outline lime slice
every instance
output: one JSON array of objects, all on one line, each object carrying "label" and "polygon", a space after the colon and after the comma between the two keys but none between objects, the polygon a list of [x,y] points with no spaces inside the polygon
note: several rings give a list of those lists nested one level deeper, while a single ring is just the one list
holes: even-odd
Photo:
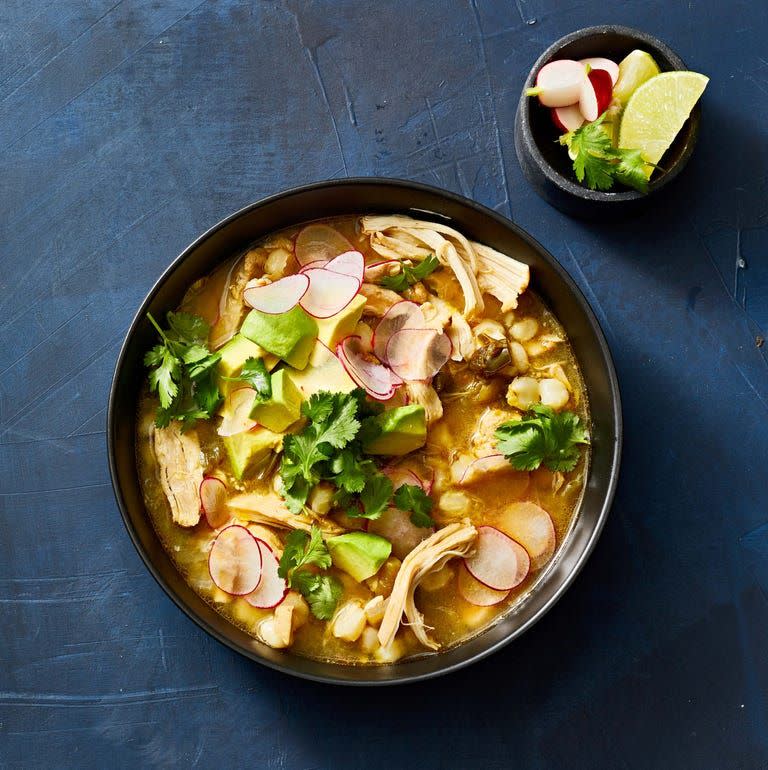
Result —
[{"label": "lime slice", "polygon": [[613,96],[623,107],[638,87],[660,73],[660,69],[651,55],[641,50],[634,50],[619,63],[619,75],[613,90]]},{"label": "lime slice", "polygon": [[[639,149],[647,162],[654,165],[658,163],[677,135],[704,91],[709,79],[702,74],[685,71],[673,71],[660,74],[647,81],[635,91],[626,106],[621,121],[619,136],[619,148]],[[646,176],[650,177],[654,166],[646,166]]]}]

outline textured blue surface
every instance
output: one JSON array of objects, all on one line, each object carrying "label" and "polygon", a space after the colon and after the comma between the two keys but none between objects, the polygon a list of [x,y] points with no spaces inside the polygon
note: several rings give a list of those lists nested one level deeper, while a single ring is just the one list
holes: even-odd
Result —
[{"label": "textured blue surface", "polygon": [[[765,767],[768,762],[768,492],[768,347],[755,344],[768,330],[768,58],[768,12],[764,3],[707,0],[606,3],[595,0],[481,0],[299,3],[196,0],[3,0],[0,5],[0,645],[0,768],[205,767],[331,768],[388,767],[534,768]],[[553,251],[580,284],[601,320],[615,357],[625,400],[626,437],[623,472],[613,512],[595,553],[567,596],[531,632],[493,658],[443,680],[399,689],[366,691],[327,687],[287,678],[248,662],[211,640],[175,608],[144,569],[125,534],[108,483],[104,430],[107,389],[119,344],[135,307],[163,268],[197,234],[236,208],[288,186],[329,177],[372,174],[414,178],[463,193],[512,217]],[[631,222],[586,224],[563,217],[529,192],[515,160],[511,127],[520,86],[533,60],[552,40],[576,28],[608,21],[641,27],[670,43],[692,68],[710,74],[700,143],[689,168],[666,200]]]}]

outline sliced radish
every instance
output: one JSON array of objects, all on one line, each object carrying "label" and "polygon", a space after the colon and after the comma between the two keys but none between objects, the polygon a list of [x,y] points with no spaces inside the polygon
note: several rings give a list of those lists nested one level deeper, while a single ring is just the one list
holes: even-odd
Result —
[{"label": "sliced radish", "polygon": [[349,251],[339,255],[331,260],[325,265],[325,269],[352,277],[357,279],[362,284],[365,268],[364,256],[359,251]]},{"label": "sliced radish", "polygon": [[256,421],[250,418],[250,414],[256,394],[255,389],[248,387],[242,387],[234,390],[228,395],[222,412],[223,418],[217,432],[222,437],[232,436],[249,430],[257,425]]},{"label": "sliced radish", "polygon": [[298,234],[295,245],[295,256],[300,265],[305,265],[313,261],[323,259],[328,261],[343,253],[354,249],[349,241],[335,229],[325,224],[310,224],[302,229]]},{"label": "sliced radish", "polygon": [[294,307],[308,291],[310,284],[309,279],[306,275],[299,273],[284,277],[272,283],[259,286],[247,286],[243,292],[243,300],[253,308],[268,314],[277,314],[286,312]]},{"label": "sliced radish", "polygon": [[221,530],[210,549],[208,565],[211,578],[217,587],[229,594],[236,595],[251,594],[260,584],[262,573],[262,557],[260,548],[256,539],[244,526],[233,525]]},{"label": "sliced radish", "polygon": [[551,516],[545,510],[531,502],[519,502],[509,506],[500,514],[494,518],[494,524],[502,531],[519,543],[527,550],[531,560],[531,569],[538,569],[548,562],[554,554],[556,546],[556,533]]},{"label": "sliced radish", "polygon": [[462,597],[468,602],[477,606],[491,606],[500,603],[509,596],[509,591],[497,591],[489,588],[471,575],[463,563],[459,565],[458,576],[458,590]]},{"label": "sliced radish", "polygon": [[303,266],[299,269],[299,273],[305,273],[307,270],[315,268],[325,268],[328,264],[328,260],[320,259],[309,263]]},{"label": "sliced radish", "polygon": [[525,548],[500,530],[490,526],[482,526],[477,529],[478,533],[473,554],[464,559],[464,563],[471,575],[488,587],[497,591],[505,591],[513,589],[524,580],[530,570],[530,558]]},{"label": "sliced radish", "polygon": [[578,105],[571,105],[566,107],[552,108],[552,118],[555,125],[558,129],[565,133],[574,131],[584,124],[584,116],[582,115]]},{"label": "sliced radish", "polygon": [[309,280],[309,288],[299,302],[302,308],[313,317],[322,319],[331,317],[342,310],[352,301],[359,291],[361,284],[356,278],[323,268],[312,268],[301,274]]},{"label": "sliced radish", "polygon": [[230,519],[230,514],[226,504],[228,493],[226,485],[220,478],[208,476],[204,478],[200,486],[201,506],[207,522],[212,529],[217,529],[225,524]]},{"label": "sliced radish", "polygon": [[447,335],[434,329],[416,329],[406,328],[397,332],[390,337],[386,350],[386,359],[393,372],[406,381],[422,381],[431,379],[449,359],[452,351],[452,345]]},{"label": "sliced radish", "polygon": [[380,361],[387,363],[386,352],[387,345],[391,337],[400,330],[408,328],[424,328],[426,323],[423,313],[418,305],[413,302],[404,300],[391,306],[379,322],[373,334],[373,351]]},{"label": "sliced radish", "polygon": [[615,85],[619,75],[619,66],[613,61],[609,59],[600,57],[591,57],[580,60],[580,64],[587,65],[593,70],[604,70],[610,75],[612,85]]},{"label": "sliced radish", "polygon": [[421,542],[430,536],[435,530],[431,527],[427,528],[414,526],[409,513],[396,508],[390,507],[384,511],[378,519],[369,521],[368,531],[381,536],[388,540],[392,545],[392,555],[401,560]]},{"label": "sliced radish", "polygon": [[261,580],[257,588],[245,596],[246,601],[253,606],[262,609],[270,609],[275,607],[283,601],[288,591],[287,583],[278,573],[279,562],[276,556],[268,544],[259,538],[255,538],[261,555],[262,563],[262,575]]},{"label": "sliced radish", "polygon": [[382,468],[382,473],[388,477],[392,481],[394,490],[398,489],[405,484],[417,486],[424,488],[421,480],[414,471],[404,466],[398,465],[393,465]]},{"label": "sliced radish", "polygon": [[384,401],[392,397],[397,386],[402,384],[402,380],[386,367],[380,364],[373,363],[365,359],[358,335],[350,335],[337,344],[337,355],[345,369],[354,382],[365,390],[374,399]]},{"label": "sliced radish", "polygon": [[609,106],[612,98],[612,87],[610,75],[604,70],[591,70],[583,84],[579,104],[580,111],[585,119],[589,122],[596,120]]},{"label": "sliced radish", "polygon": [[582,86],[586,78],[586,69],[583,64],[572,60],[557,60],[542,67],[537,76],[535,88],[527,90],[527,95],[537,95],[542,105],[549,107],[563,107],[579,102]]},{"label": "sliced radish", "polygon": [[476,459],[469,464],[459,479],[459,484],[464,485],[469,484],[478,479],[478,477],[488,474],[511,469],[511,465],[503,454],[494,454]]}]

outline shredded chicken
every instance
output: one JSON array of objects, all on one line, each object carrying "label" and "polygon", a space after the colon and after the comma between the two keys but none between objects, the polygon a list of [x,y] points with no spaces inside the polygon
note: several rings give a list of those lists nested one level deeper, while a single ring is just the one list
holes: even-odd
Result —
[{"label": "shredded chicken", "polygon": [[318,517],[314,519],[307,515],[295,514],[288,510],[283,500],[275,493],[260,493],[252,492],[238,495],[230,499],[227,503],[228,507],[240,518],[269,526],[287,529],[297,529],[310,532],[314,520],[326,534],[340,534],[344,530],[330,520]]},{"label": "shredded chicken", "polygon": [[169,504],[173,521],[181,526],[188,527],[194,526],[199,522],[201,509],[199,489],[202,482],[204,469],[197,432],[193,429],[182,432],[175,422],[164,428],[151,427],[149,437],[151,447],[158,464],[160,483]]},{"label": "shredded chicken", "polygon": [[528,288],[530,277],[530,270],[529,266],[480,243],[472,242],[478,261],[478,283],[482,291],[495,297],[502,303],[502,312],[516,308],[518,297]]},{"label": "shredded chicken", "polygon": [[403,300],[399,294],[371,283],[363,283],[360,290],[360,294],[366,297],[367,301],[364,309],[364,313],[381,317],[395,304]]},{"label": "shredded chicken", "polygon": [[469,523],[453,523],[439,530],[421,543],[406,556],[399,571],[382,620],[378,635],[380,645],[385,648],[394,640],[404,614],[413,633],[424,646],[434,650],[439,649],[440,645],[428,636],[423,617],[415,606],[414,593],[419,583],[428,573],[440,569],[452,558],[466,555],[470,551],[478,531]]},{"label": "shredded chicken", "polygon": [[440,419],[443,415],[443,406],[437,393],[429,383],[418,381],[406,382],[404,386],[409,398],[409,402],[419,404],[424,407],[426,420],[428,426]]},{"label": "shredded chicken", "polygon": [[474,354],[477,345],[475,337],[469,325],[463,315],[452,305],[446,301],[434,295],[429,295],[426,301],[421,307],[429,327],[444,331],[450,339],[452,346],[451,358],[456,361],[467,360]]}]

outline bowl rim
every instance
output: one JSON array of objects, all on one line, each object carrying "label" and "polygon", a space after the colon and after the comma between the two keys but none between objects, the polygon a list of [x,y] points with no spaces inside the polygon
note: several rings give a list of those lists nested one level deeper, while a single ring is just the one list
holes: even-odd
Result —
[{"label": "bowl rim", "polygon": [[701,108],[698,101],[688,119],[692,122],[692,138],[673,166],[657,179],[650,182],[647,194],[631,189],[616,191],[591,190],[557,171],[543,156],[533,135],[530,113],[531,97],[525,96],[525,89],[533,85],[537,71],[565,46],[584,38],[614,33],[633,38],[638,42],[658,49],[673,66],[662,72],[687,70],[687,66],[680,56],[663,41],[650,34],[638,29],[618,24],[608,24],[586,27],[569,33],[549,45],[536,60],[525,79],[518,105],[519,124],[524,136],[525,149],[547,180],[561,190],[583,201],[598,203],[620,203],[629,201],[644,200],[665,187],[677,177],[688,163],[697,142]]},{"label": "bowl rim", "polygon": [[[352,686],[385,686],[423,681],[454,672],[487,657],[507,645],[537,622],[556,604],[571,585],[591,554],[599,538],[613,503],[619,476],[623,438],[623,425],[620,389],[612,356],[600,324],[587,299],[570,275],[554,256],[520,226],[482,204],[447,190],[418,182],[390,177],[352,177],[312,182],[289,188],[258,200],[241,208],[217,222],[192,241],[170,264],[152,286],[138,308],[126,332],[116,360],[109,392],[106,420],[106,440],[111,484],[123,523],[136,550],[153,578],[178,608],[199,627],[215,639],[244,657],[277,671],[311,681]],[[257,652],[238,645],[196,613],[169,584],[152,561],[134,527],[122,491],[115,448],[118,390],[120,376],[130,344],[153,299],[176,269],[205,241],[234,221],[255,210],[292,196],[344,186],[359,187],[372,185],[392,187],[403,190],[413,190],[437,196],[459,206],[472,209],[511,231],[544,259],[566,286],[585,316],[605,364],[615,429],[612,446],[605,450],[611,454],[609,477],[600,509],[588,538],[574,564],[546,602],[529,618],[506,635],[466,658],[430,671],[387,678],[368,678],[350,679],[305,671],[261,656]],[[355,666],[361,672],[381,667]],[[352,201],[349,212],[354,212],[356,206]],[[430,213],[440,216],[439,209]]]}]

